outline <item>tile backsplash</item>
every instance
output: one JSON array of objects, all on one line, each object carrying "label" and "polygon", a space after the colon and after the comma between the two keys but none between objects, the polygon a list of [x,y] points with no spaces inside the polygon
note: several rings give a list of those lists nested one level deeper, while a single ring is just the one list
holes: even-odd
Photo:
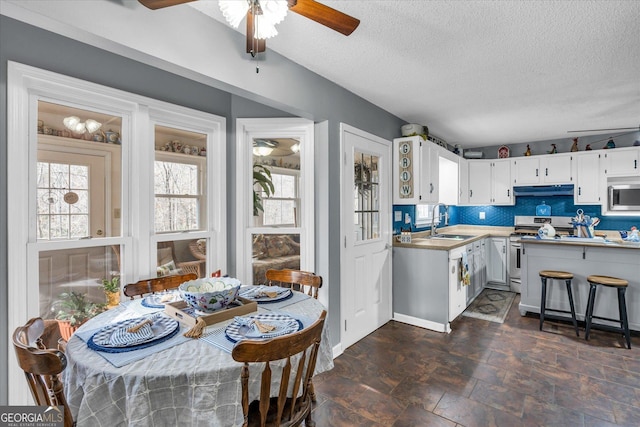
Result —
[{"label": "tile backsplash", "polygon": [[[493,226],[512,226],[514,222],[514,216],[534,216],[537,205],[544,203],[551,207],[551,216],[575,216],[577,209],[582,209],[585,215],[593,217],[599,217],[601,221],[595,230],[629,230],[632,225],[640,228],[640,216],[601,216],[601,205],[575,205],[573,197],[569,196],[554,196],[550,197],[517,197],[515,206],[453,206],[449,208],[449,225],[461,224]],[[394,234],[398,234],[403,226],[404,230],[408,227],[404,222],[405,214],[408,213],[411,219],[411,231],[420,231],[431,228],[429,226],[420,228],[415,226],[415,206],[406,206],[394,205],[393,210],[402,212],[402,221],[393,221]],[[479,218],[484,211],[484,219]]]}]

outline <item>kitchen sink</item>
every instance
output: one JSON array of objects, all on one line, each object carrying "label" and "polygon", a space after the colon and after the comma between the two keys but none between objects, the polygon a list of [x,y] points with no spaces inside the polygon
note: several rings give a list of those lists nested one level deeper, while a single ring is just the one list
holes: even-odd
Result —
[{"label": "kitchen sink", "polygon": [[467,235],[451,234],[437,234],[433,236],[428,237],[430,238],[428,239],[433,239],[452,240],[456,240],[461,241],[476,237],[476,236]]}]

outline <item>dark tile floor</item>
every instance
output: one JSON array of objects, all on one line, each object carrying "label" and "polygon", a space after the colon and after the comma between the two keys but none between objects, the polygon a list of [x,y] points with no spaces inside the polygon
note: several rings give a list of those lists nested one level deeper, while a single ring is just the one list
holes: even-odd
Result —
[{"label": "dark tile floor", "polygon": [[637,335],[632,336],[632,350],[625,349],[622,335],[594,330],[589,342],[585,342],[583,328],[579,339],[571,325],[549,321],[540,332],[538,315],[521,317],[517,308],[519,298],[515,299],[504,325],[462,316],[452,324],[452,334],[444,334],[392,321],[349,348],[335,360],[335,369],[313,378],[318,399],[313,411],[317,426],[392,426],[396,427],[453,426],[479,427],[498,426],[558,426],[569,427],[640,426],[640,340]]}]

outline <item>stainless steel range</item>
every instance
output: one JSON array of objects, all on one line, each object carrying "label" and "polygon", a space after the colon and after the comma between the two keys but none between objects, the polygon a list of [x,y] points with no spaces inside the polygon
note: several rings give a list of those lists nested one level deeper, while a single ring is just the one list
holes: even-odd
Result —
[{"label": "stainless steel range", "polygon": [[520,272],[521,258],[521,244],[518,242],[522,236],[529,235],[536,236],[540,227],[547,223],[551,224],[559,235],[573,235],[572,217],[552,216],[515,216],[514,221],[514,232],[510,235],[509,250],[509,278],[511,291],[521,293],[521,276]]}]

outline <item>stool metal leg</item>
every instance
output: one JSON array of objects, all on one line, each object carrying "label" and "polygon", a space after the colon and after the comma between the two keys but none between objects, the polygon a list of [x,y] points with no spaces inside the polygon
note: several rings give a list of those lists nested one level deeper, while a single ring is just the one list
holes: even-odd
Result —
[{"label": "stool metal leg", "polygon": [[566,280],[566,285],[569,301],[573,324],[576,332],[576,334],[579,338],[579,332],[575,311],[574,301],[573,298],[571,284],[571,280]]},{"label": "stool metal leg", "polygon": [[590,332],[594,307],[596,290],[596,285],[591,284],[589,294],[587,306],[587,310],[585,316],[586,327],[585,330],[585,340],[589,339]]},{"label": "stool metal leg", "polygon": [[628,349],[631,349],[630,333],[627,314],[625,294],[626,288],[618,288],[618,298],[620,319],[621,327],[624,333]]},{"label": "stool metal leg", "polygon": [[547,282],[547,278],[543,277],[541,277],[542,289],[541,299],[540,312],[540,322],[539,329],[541,332],[544,321],[544,317],[546,305],[546,298]]}]

